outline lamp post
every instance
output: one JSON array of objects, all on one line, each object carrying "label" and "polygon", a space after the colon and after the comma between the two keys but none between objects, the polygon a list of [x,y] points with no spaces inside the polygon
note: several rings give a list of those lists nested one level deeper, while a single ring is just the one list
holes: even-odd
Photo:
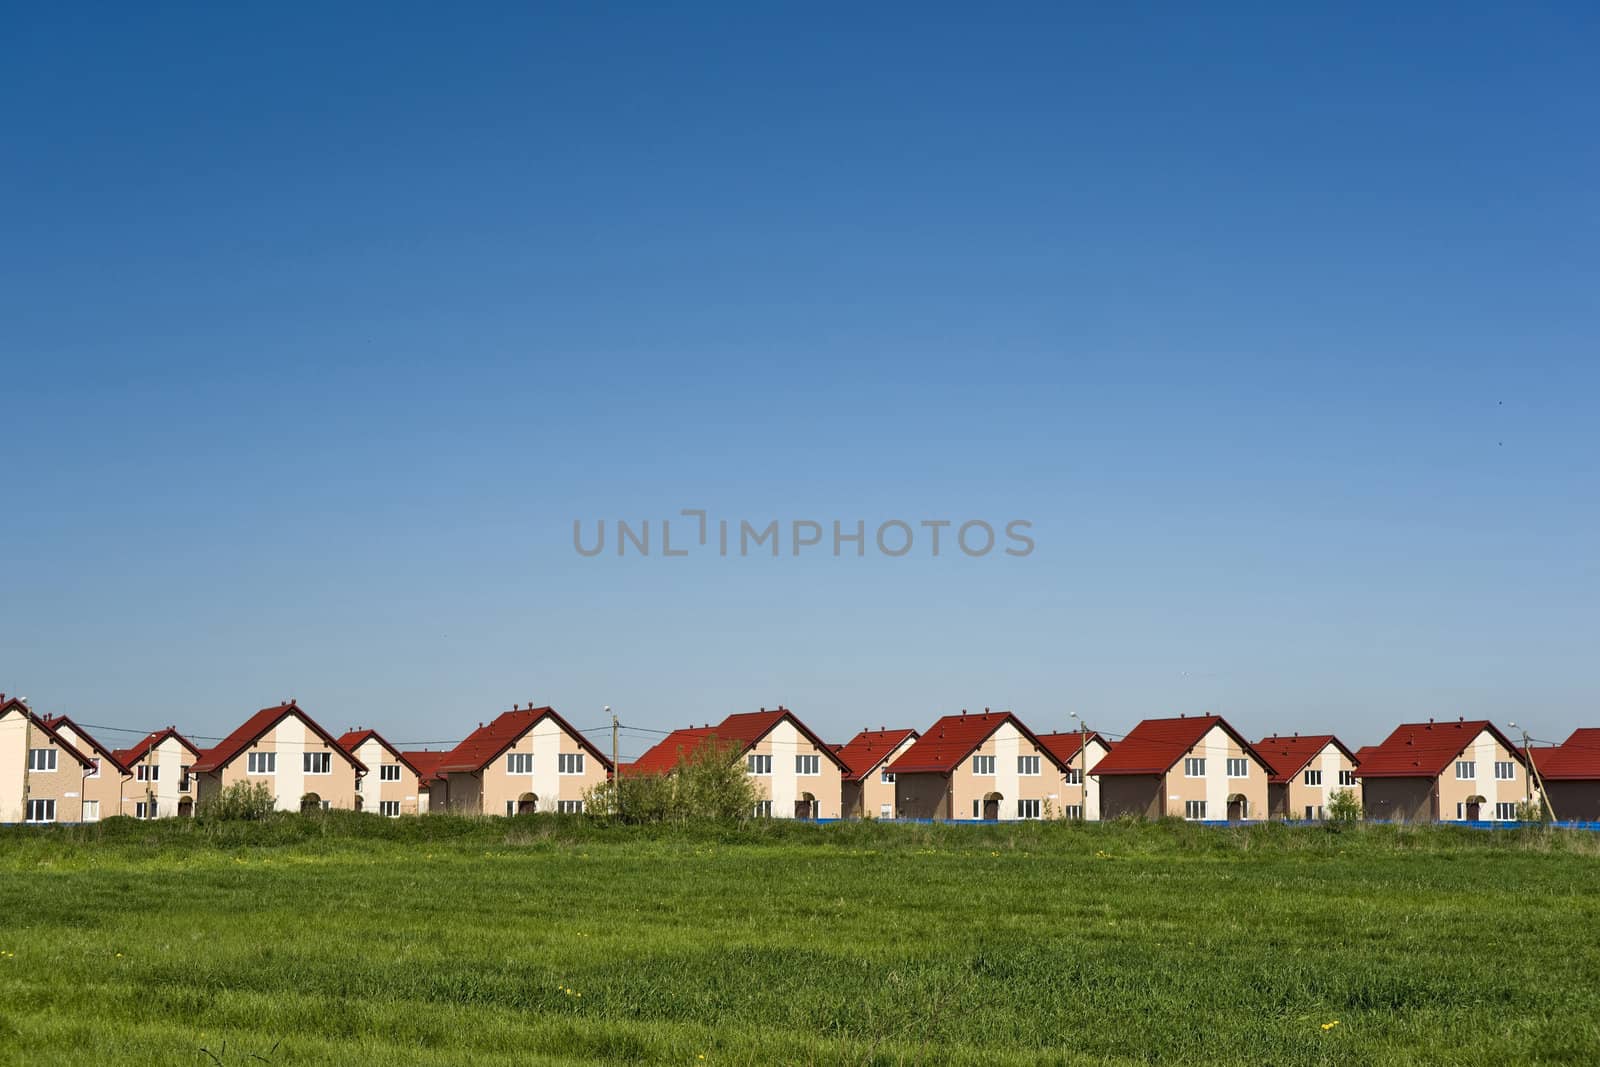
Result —
[{"label": "lamp post", "polygon": [[1086,747],[1088,730],[1086,722],[1075,712],[1071,712],[1070,717],[1078,722],[1080,735],[1080,803],[1079,822],[1085,822],[1087,818],[1087,751]]}]

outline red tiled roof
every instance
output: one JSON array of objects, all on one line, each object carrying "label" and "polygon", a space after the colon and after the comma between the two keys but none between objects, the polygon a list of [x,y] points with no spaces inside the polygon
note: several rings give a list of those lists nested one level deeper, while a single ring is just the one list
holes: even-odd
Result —
[{"label": "red tiled roof", "polygon": [[987,710],[983,713],[948,715],[940,718],[888,768],[897,774],[936,773],[949,774],[986,741],[1000,726],[1009,722],[1061,771],[1067,769],[1056,756],[1011,712],[992,712]]},{"label": "red tiled roof", "polygon": [[121,752],[109,750],[87,731],[68,716],[64,715],[50,716],[43,716],[44,722],[59,733],[59,728],[64,725],[85,742],[92,751],[99,754],[115,769],[125,776],[131,776],[128,763],[122,757]]},{"label": "red tiled roof", "polygon": [[[1084,737],[1081,731],[1066,731],[1068,732],[1046,733],[1037,735],[1038,740],[1062,763],[1075,766]],[[1111,746],[1097,732],[1089,731],[1087,737],[1089,741],[1098,742],[1109,750]]]},{"label": "red tiled roof", "polygon": [[375,730],[371,729],[347,731],[337,739],[339,746],[352,755],[356,754],[357,749],[371,739],[377,740],[385,750],[413,772],[420,780],[423,776],[416,766],[399,750]]},{"label": "red tiled roof", "polygon": [[418,775],[419,785],[426,785],[438,777],[437,768],[448,753],[441,751],[408,751],[400,754]]},{"label": "red tiled roof", "polygon": [[149,734],[139,742],[129,748],[117,750],[115,755],[126,766],[131,767],[142,759],[152,749],[170,737],[175,738],[183,745],[198,759],[203,752],[173,727],[169,727]]},{"label": "red tiled roof", "polygon": [[1600,780],[1600,728],[1580,728],[1559,746],[1527,749],[1525,754],[1532,759],[1541,778],[1555,780]]},{"label": "red tiled roof", "polygon": [[1488,720],[1458,720],[1450,721],[1401,724],[1383,743],[1363,751],[1356,775],[1363,778],[1435,778],[1442,774],[1485,729],[1519,759],[1523,759],[1521,752]]},{"label": "red tiled roof", "polygon": [[909,729],[863,730],[843,746],[833,746],[846,770],[844,776],[844,781],[858,781],[870,774],[906,740],[918,736],[917,731]]},{"label": "red tiled roof", "polygon": [[21,712],[32,724],[36,726],[50,738],[52,742],[87,768],[92,767],[92,760],[59,734],[50,720],[36,714],[17,698],[9,698],[0,703],[0,716],[14,708]]},{"label": "red tiled roof", "polygon": [[787,720],[845,773],[849,771],[836,748],[823,741],[789,710],[780,705],[777,709],[730,715],[715,727],[686,728],[674,731],[649,749],[624,769],[627,774],[664,774],[676,769],[680,755],[689,757],[711,737],[741,754],[757,744],[781,722]]},{"label": "red tiled roof", "polygon": [[1358,748],[1355,753],[1355,758],[1358,764],[1367,760],[1371,754],[1377,751],[1378,746],[1374,745],[1369,745]]},{"label": "red tiled roof", "polygon": [[1182,759],[1213,727],[1220,727],[1236,740],[1246,753],[1252,755],[1266,767],[1271,767],[1240,734],[1219,715],[1203,715],[1142,720],[1092,771],[1095,776],[1116,775],[1163,775]]},{"label": "red tiled roof", "polygon": [[680,757],[688,758],[710,737],[717,733],[712,727],[676,729],[647,750],[637,759],[623,768],[626,774],[667,774],[677,767]]},{"label": "red tiled roof", "polygon": [[481,725],[445,756],[436,769],[438,773],[474,773],[480,771],[509,748],[541,721],[550,718],[608,770],[612,769],[611,761],[549,706],[537,708],[515,709],[502,713],[486,725]]},{"label": "red tiled roof", "polygon": [[1316,735],[1302,735],[1296,734],[1287,736],[1277,735],[1265,738],[1255,745],[1256,751],[1267,763],[1271,772],[1269,780],[1272,784],[1285,784],[1302,770],[1308,762],[1320,754],[1329,744],[1333,744],[1353,762],[1358,762],[1355,755],[1332,734]]},{"label": "red tiled roof", "polygon": [[229,763],[254,744],[283,719],[291,715],[296,716],[332,749],[363,773],[368,770],[362,762],[339,746],[338,741],[300,708],[293,700],[288,703],[261,709],[217,745],[201,754],[191,768],[194,773],[213,773]]}]

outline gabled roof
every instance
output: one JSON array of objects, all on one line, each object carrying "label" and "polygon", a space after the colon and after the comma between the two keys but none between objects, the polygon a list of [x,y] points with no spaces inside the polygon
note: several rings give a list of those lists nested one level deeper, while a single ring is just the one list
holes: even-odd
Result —
[{"label": "gabled roof", "polygon": [[418,775],[419,785],[426,785],[440,777],[437,770],[438,766],[448,753],[440,751],[408,751],[401,754]]},{"label": "gabled roof", "polygon": [[368,769],[363,763],[340,746],[337,740],[292,701],[288,703],[261,709],[217,745],[202,753],[191,769],[193,773],[213,773],[229,763],[254,744],[281,721],[291,715],[297,717],[332,749],[363,773]]},{"label": "gabled roof", "polygon": [[1004,724],[1010,723],[1060,770],[1066,770],[1060,759],[1011,712],[994,712],[987,710],[979,714],[963,713],[941,717],[904,753],[888,768],[897,774],[933,773],[950,774]]},{"label": "gabled roof", "polygon": [[1378,746],[1374,745],[1369,745],[1358,748],[1355,753],[1355,758],[1358,765],[1368,759],[1372,753],[1377,752]]},{"label": "gabled roof", "polygon": [[1359,763],[1355,755],[1333,734],[1303,735],[1295,734],[1286,736],[1274,735],[1263,739],[1254,746],[1267,763],[1271,773],[1269,781],[1273,784],[1285,784],[1295,776],[1330,744],[1335,745],[1351,762]]},{"label": "gabled roof", "polygon": [[150,750],[158,746],[169,738],[175,738],[198,760],[204,752],[180,733],[173,726],[149,734],[139,742],[129,748],[117,750],[116,756],[124,765],[131,767],[145,757]]},{"label": "gabled roof", "polygon": [[677,767],[680,756],[690,756],[713,736],[719,744],[731,747],[735,756],[741,755],[757,744],[779,724],[787,720],[824,755],[839,767],[843,776],[849,769],[841,758],[837,748],[824,742],[789,710],[781,706],[773,710],[761,709],[755,713],[738,713],[727,717],[715,727],[707,726],[675,730],[649,749],[625,769],[627,773],[667,774]]},{"label": "gabled roof", "polygon": [[844,781],[860,781],[869,775],[902,744],[908,739],[919,736],[917,731],[909,729],[862,730],[847,743],[841,746],[832,746],[845,768]]},{"label": "gabled roof", "polygon": [[59,748],[75,759],[87,769],[93,766],[91,759],[58,733],[50,721],[36,714],[17,698],[9,698],[0,703],[0,717],[14,709],[21,713],[28,721],[38,728]]},{"label": "gabled roof", "polygon": [[[1063,764],[1075,765],[1081,747],[1084,742],[1084,734],[1080,731],[1067,731],[1054,733],[1044,733],[1037,735],[1037,740]],[[1109,751],[1111,747],[1098,732],[1089,731],[1086,738],[1090,742],[1097,742]]]},{"label": "gabled roof", "polygon": [[480,726],[445,756],[438,766],[437,773],[474,773],[480,771],[522,738],[527,732],[546,719],[551,719],[609,771],[612,767],[611,761],[549,706],[537,708],[515,709],[502,713],[488,724]]},{"label": "gabled roof", "polygon": [[359,748],[369,740],[377,740],[387,752],[421,779],[423,777],[417,766],[408,759],[406,755],[399,750],[374,729],[348,731],[338,738],[338,745],[353,756]]},{"label": "gabled roof", "polygon": [[1435,778],[1442,774],[1482,732],[1487,731],[1518,760],[1525,762],[1523,755],[1489,720],[1459,720],[1453,721],[1402,724],[1384,741],[1362,757],[1357,769],[1358,778],[1399,778],[1410,777]]},{"label": "gabled roof", "polygon": [[1254,758],[1270,771],[1272,766],[1235,730],[1220,715],[1203,715],[1143,720],[1090,772],[1096,776],[1115,775],[1163,775],[1184,758],[1213,728],[1220,727],[1236,741],[1246,753]]},{"label": "gabled roof", "polygon": [[127,762],[121,758],[121,753],[108,749],[87,731],[66,715],[43,716],[43,721],[59,734],[60,729],[64,727],[71,731],[73,735],[82,740],[88,747],[124,776],[131,776]]},{"label": "gabled roof", "polygon": [[689,757],[710,737],[716,734],[716,730],[708,726],[701,728],[686,728],[673,731],[646,751],[637,759],[623,768],[626,774],[667,774],[677,767],[680,757]]},{"label": "gabled roof", "polygon": [[1576,730],[1561,746],[1527,749],[1526,754],[1533,762],[1541,778],[1560,781],[1589,780],[1600,780],[1600,728],[1583,728]]}]

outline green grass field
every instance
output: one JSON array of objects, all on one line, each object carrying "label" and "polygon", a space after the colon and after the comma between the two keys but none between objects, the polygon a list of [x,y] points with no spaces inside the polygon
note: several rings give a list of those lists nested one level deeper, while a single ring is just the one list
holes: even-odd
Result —
[{"label": "green grass field", "polygon": [[1600,1062],[1600,840],[1585,834],[1378,827],[1221,829],[1162,824],[961,827],[881,825],[623,828],[541,816],[515,820],[290,818],[268,824],[106,823],[96,827],[0,831],[0,1061],[8,1064],[201,1064],[894,1063],[1492,1064]]}]

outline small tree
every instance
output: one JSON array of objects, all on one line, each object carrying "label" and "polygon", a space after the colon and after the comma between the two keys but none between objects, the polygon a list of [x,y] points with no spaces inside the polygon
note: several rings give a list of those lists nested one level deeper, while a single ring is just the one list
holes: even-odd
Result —
[{"label": "small tree", "polygon": [[215,821],[258,821],[266,818],[274,812],[276,804],[273,790],[264,782],[236,782],[202,803],[197,810],[197,819]]},{"label": "small tree", "polygon": [[1325,807],[1325,816],[1329,822],[1347,823],[1360,821],[1363,816],[1362,805],[1353,792],[1347,789],[1341,789],[1330,796]]},{"label": "small tree", "polygon": [[1550,810],[1542,794],[1534,799],[1517,803],[1516,818],[1518,822],[1543,824],[1550,821]]},{"label": "small tree", "polygon": [[599,816],[619,818],[630,823],[681,821],[703,818],[732,819],[749,818],[759,795],[739,758],[740,746],[720,744],[713,735],[691,752],[680,753],[676,767],[669,773],[619,774],[610,781],[594,786],[585,795],[585,811]]}]

